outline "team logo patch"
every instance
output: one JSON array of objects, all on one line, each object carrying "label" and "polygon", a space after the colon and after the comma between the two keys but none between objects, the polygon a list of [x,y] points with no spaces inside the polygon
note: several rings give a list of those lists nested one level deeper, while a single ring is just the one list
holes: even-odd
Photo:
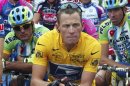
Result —
[{"label": "team logo patch", "polygon": [[99,59],[92,59],[91,64],[93,66],[97,66],[99,62]]},{"label": "team logo patch", "polygon": [[42,58],[43,56],[43,52],[39,51],[37,51],[36,54],[36,58]]},{"label": "team logo patch", "polygon": [[4,24],[0,24],[0,31],[4,30]]}]

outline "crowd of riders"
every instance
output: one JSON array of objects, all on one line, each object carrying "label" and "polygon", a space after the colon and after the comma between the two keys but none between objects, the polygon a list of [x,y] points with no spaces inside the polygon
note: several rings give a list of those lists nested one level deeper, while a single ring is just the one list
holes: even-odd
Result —
[{"label": "crowd of riders", "polygon": [[[0,0],[0,86],[76,86],[75,83],[81,86],[109,86],[111,82],[111,73],[103,70],[98,70],[98,65],[102,65],[106,64],[110,66],[122,67],[130,69],[130,0]],[[125,79],[125,72],[117,72],[117,75]]]}]

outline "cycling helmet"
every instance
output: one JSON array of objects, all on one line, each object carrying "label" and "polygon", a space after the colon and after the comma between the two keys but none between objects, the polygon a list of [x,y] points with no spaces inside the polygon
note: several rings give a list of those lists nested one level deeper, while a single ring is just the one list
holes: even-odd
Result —
[{"label": "cycling helmet", "polygon": [[28,7],[24,6],[19,6],[15,8],[11,10],[11,11],[8,17],[8,20],[11,26],[12,25],[13,26],[23,24],[32,20],[33,18],[33,13],[32,12]]},{"label": "cycling helmet", "polygon": [[122,7],[124,7],[128,2],[128,0],[103,0],[103,4],[102,4],[104,8],[109,9],[117,8]]}]

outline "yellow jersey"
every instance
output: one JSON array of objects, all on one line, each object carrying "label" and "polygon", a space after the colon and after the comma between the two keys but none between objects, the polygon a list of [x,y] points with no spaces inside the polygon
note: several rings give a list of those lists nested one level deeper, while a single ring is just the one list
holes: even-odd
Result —
[{"label": "yellow jersey", "polygon": [[39,38],[36,45],[35,50],[35,55],[34,59],[33,64],[45,66],[48,66],[49,68],[49,74],[51,75],[51,79],[54,78],[62,78],[66,76],[69,77],[70,80],[75,81],[80,81],[82,72],[84,71],[93,72],[97,72],[97,68],[101,55],[101,46],[99,42],[94,38],[87,34],[83,32],[82,31],[81,36],[78,43],[69,51],[67,51],[62,40],[60,33],[55,29],[46,33],[40,37]]}]

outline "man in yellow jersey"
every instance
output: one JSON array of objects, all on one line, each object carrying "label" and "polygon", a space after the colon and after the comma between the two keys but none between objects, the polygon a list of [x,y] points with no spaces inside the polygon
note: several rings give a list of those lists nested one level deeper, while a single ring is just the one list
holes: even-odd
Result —
[{"label": "man in yellow jersey", "polygon": [[[95,77],[95,75],[97,71],[97,67],[100,60],[101,51],[101,47],[97,40],[87,34],[82,32],[83,28],[84,28],[82,22],[82,17],[81,10],[76,4],[72,3],[67,3],[63,4],[57,14],[57,19],[56,29],[52,30],[53,31],[48,32],[40,37],[37,42],[35,51],[35,55],[33,63],[32,74],[31,86],[54,86],[52,85],[56,84],[56,86],[71,86],[66,84],[77,84],[81,86],[95,86],[92,83]],[[43,81],[43,77],[45,76],[46,72],[48,72],[48,77],[51,82],[49,82]]]}]

